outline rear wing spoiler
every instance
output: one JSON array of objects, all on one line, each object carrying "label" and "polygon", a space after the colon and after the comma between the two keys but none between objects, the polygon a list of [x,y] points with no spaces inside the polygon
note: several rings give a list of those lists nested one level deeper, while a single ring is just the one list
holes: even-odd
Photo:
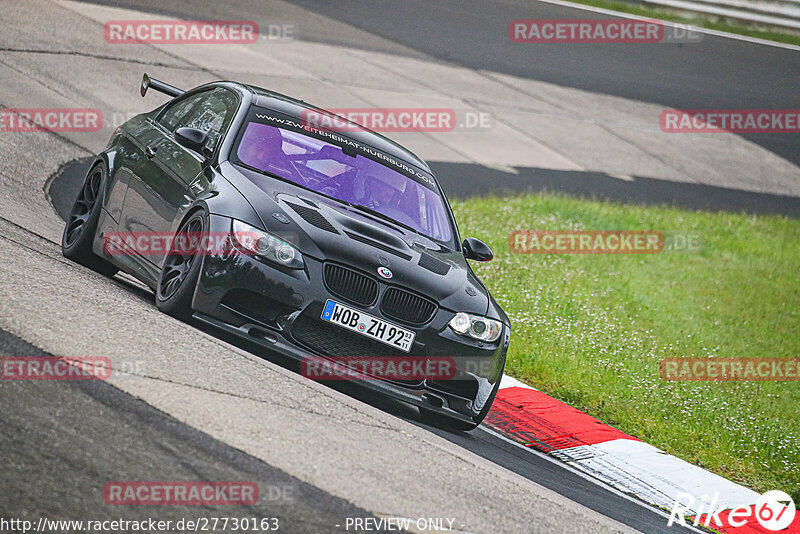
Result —
[{"label": "rear wing spoiler", "polygon": [[155,90],[173,97],[181,96],[185,92],[178,88],[156,79],[151,78],[145,73],[143,76],[140,89],[140,93],[143,98],[146,94],[147,90],[151,87]]}]

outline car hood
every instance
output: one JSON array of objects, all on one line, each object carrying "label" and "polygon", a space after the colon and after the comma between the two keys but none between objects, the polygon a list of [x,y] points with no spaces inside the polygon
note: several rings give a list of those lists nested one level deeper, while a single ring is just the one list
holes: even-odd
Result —
[{"label": "car hood", "polygon": [[[227,163],[222,173],[242,194],[254,208],[266,230],[295,245],[303,255],[312,257],[320,261],[333,261],[360,270],[385,283],[403,287],[435,300],[441,307],[456,312],[461,311],[485,316],[489,307],[489,293],[470,268],[461,252],[451,250],[424,236],[361,212],[333,200],[291,184]],[[378,272],[379,267],[387,267],[392,273],[391,279],[382,279]]]}]

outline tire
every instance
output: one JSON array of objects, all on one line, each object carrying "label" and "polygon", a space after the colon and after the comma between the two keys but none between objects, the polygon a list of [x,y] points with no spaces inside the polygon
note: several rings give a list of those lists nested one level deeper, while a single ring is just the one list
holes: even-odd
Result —
[{"label": "tire", "polygon": [[94,254],[92,248],[102,207],[102,199],[107,180],[107,171],[104,163],[98,163],[89,170],[79,193],[67,219],[62,238],[62,255],[105,276],[112,276],[119,270],[115,266]]},{"label": "tire", "polygon": [[[203,262],[199,252],[200,244],[191,254],[183,254],[175,251],[174,246],[177,240],[173,240],[173,247],[165,258],[156,288],[156,305],[159,310],[180,320],[188,322],[191,318],[193,311],[191,306],[201,267]],[[181,224],[176,235],[185,233],[197,235],[206,233],[208,226],[208,216],[203,210],[197,210],[190,214]]]},{"label": "tire", "polygon": [[479,426],[489,412],[498,391],[501,379],[498,379],[484,407],[478,416],[474,417],[472,422],[467,422],[447,416],[419,406],[420,415],[423,421],[433,426],[447,430],[461,431],[465,432],[473,430]]}]

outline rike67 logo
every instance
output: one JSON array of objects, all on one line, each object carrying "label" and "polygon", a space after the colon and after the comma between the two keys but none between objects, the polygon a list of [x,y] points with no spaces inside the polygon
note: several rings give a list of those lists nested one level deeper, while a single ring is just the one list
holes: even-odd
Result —
[{"label": "rike67 logo", "polygon": [[795,505],[792,498],[787,494],[782,491],[777,490],[773,490],[765,493],[760,497],[755,506],[756,514],[756,518],[763,527],[769,530],[778,531],[787,528],[794,520],[796,513]]},{"label": "rike67 logo", "polygon": [[749,524],[753,524],[757,521],[764,529],[772,531],[781,531],[792,525],[796,515],[795,504],[791,496],[781,490],[773,490],[765,493],[759,497],[755,504],[739,506],[731,509],[717,506],[718,494],[714,495],[709,507],[705,509],[707,495],[701,496],[698,503],[693,495],[686,493],[678,494],[673,505],[668,523],[668,527],[675,523],[686,525],[684,517],[694,515],[693,525],[709,527],[717,529],[737,528]]}]

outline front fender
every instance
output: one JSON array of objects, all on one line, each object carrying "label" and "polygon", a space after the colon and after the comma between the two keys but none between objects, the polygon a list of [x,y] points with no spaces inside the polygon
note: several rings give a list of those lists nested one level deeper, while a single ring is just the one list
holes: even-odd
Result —
[{"label": "front fender", "polygon": [[218,170],[208,167],[189,185],[189,191],[196,194],[194,200],[189,202],[178,211],[170,229],[173,233],[177,231],[182,221],[191,213],[197,209],[203,209],[210,215],[216,215],[228,218],[240,220],[258,228],[262,227],[261,221],[251,204]]}]

